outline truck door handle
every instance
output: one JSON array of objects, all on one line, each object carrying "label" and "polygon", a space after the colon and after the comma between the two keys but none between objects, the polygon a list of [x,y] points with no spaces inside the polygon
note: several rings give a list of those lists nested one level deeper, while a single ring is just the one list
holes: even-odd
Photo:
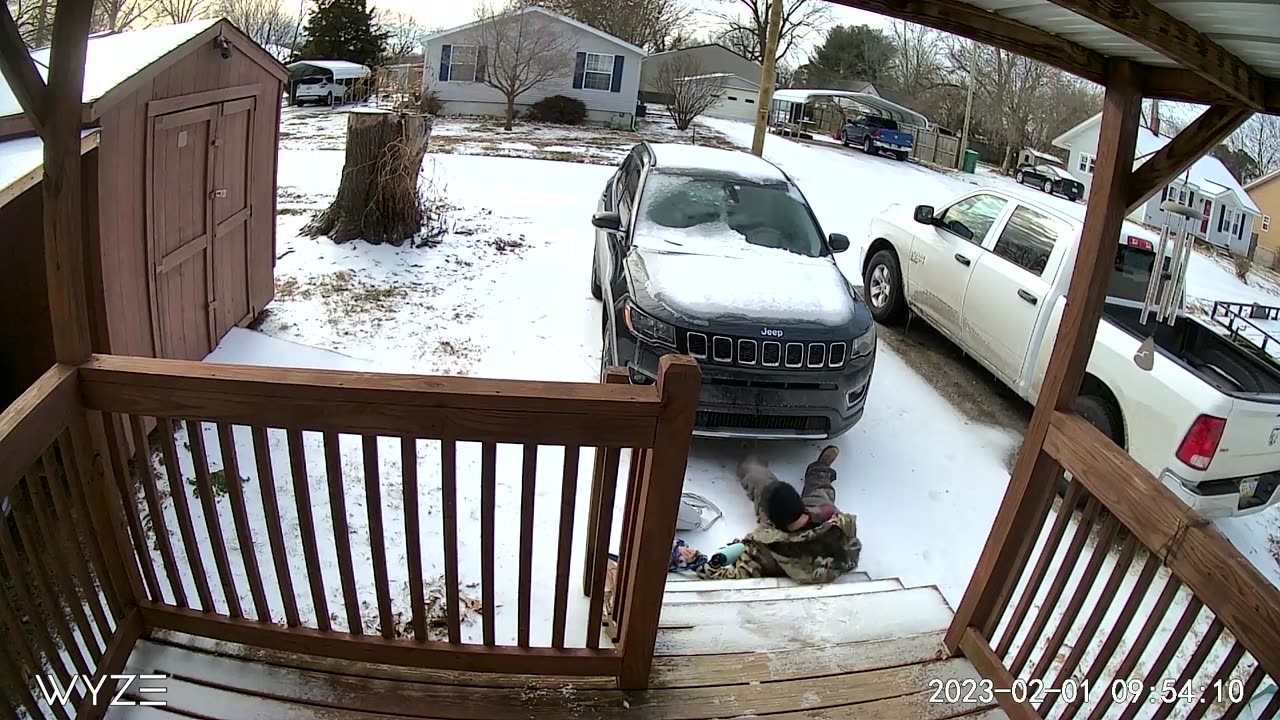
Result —
[{"label": "truck door handle", "polygon": [[1019,297],[1030,304],[1035,305],[1039,302],[1036,296],[1024,289],[1019,289],[1017,293]]},{"label": "truck door handle", "polygon": [[967,266],[971,266],[971,260],[959,253],[957,253],[953,256],[955,260],[963,265]]}]

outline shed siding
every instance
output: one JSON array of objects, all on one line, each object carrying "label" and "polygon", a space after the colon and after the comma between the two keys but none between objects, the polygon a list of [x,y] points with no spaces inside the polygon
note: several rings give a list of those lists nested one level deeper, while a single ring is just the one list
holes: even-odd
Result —
[{"label": "shed siding", "polygon": [[148,165],[147,153],[148,102],[241,85],[261,85],[254,117],[254,151],[250,193],[253,211],[249,224],[251,236],[249,246],[250,302],[253,313],[259,311],[273,298],[275,171],[278,109],[281,85],[276,78],[239,51],[225,61],[210,43],[177,60],[140,89],[108,109],[101,117],[102,137],[100,152],[99,214],[102,275],[110,349],[112,353],[148,356],[156,355],[150,297],[153,274],[147,260],[147,238],[150,231],[147,219]]},{"label": "shed siding", "polygon": [[[519,96],[516,103],[517,110],[521,110],[543,98],[554,95],[563,95],[580,99],[596,119],[618,113],[632,115],[636,108],[641,68],[641,55],[603,37],[556,20],[547,19],[571,37],[570,46],[572,53],[583,52],[621,55],[625,58],[620,91],[616,92],[573,87],[573,56],[569,58],[563,76],[544,83]],[[482,83],[458,81],[439,81],[439,70],[443,45],[474,44],[472,29],[463,29],[431,39],[426,43],[424,81],[428,89],[436,91],[446,104],[446,112],[478,112],[486,109],[489,114],[505,113],[505,98],[500,91]]]}]

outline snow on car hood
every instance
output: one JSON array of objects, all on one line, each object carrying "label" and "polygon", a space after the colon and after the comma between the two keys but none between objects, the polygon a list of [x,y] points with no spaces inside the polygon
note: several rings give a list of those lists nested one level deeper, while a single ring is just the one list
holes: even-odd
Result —
[{"label": "snow on car hood", "polygon": [[856,306],[845,278],[833,262],[826,258],[812,258],[777,249],[749,246],[750,250],[737,257],[729,257],[638,248],[632,255],[633,274],[652,298],[674,314],[700,326],[711,320],[732,318],[745,320],[807,322],[828,326],[843,326],[855,320]]}]

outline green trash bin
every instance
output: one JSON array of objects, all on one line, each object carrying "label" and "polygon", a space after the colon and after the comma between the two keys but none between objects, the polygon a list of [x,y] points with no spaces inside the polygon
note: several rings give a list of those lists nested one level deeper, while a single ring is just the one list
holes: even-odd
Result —
[{"label": "green trash bin", "polygon": [[976,166],[978,161],[979,155],[975,150],[965,150],[963,155],[962,170],[966,173],[974,173],[976,170]]}]

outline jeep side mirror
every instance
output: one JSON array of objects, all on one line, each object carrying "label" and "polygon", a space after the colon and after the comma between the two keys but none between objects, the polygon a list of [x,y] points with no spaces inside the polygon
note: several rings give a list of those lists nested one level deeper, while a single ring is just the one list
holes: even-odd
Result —
[{"label": "jeep side mirror", "polygon": [[619,212],[596,212],[592,218],[592,223],[596,228],[610,232],[621,232],[621,218]]},{"label": "jeep side mirror", "polygon": [[850,240],[846,235],[838,233],[833,233],[829,235],[828,242],[833,253],[840,253],[848,250],[850,246]]},{"label": "jeep side mirror", "polygon": [[913,217],[916,222],[930,225],[934,223],[934,207],[926,205],[918,205],[914,211]]}]

